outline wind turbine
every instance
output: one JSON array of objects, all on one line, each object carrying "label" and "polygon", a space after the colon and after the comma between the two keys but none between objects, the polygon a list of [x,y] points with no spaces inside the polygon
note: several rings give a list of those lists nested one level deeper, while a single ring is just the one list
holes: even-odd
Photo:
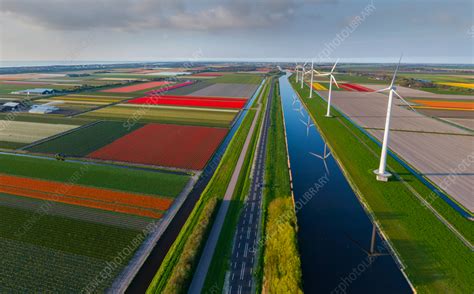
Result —
[{"label": "wind turbine", "polygon": [[324,151],[323,155],[316,154],[312,152],[308,152],[312,155],[319,158],[323,161],[325,169],[328,175],[329,175],[329,170],[327,165],[326,160],[331,154],[331,152],[329,151],[327,151],[327,144],[325,143],[324,147]]},{"label": "wind turbine", "polygon": [[403,55],[401,55],[393,76],[390,86],[386,88],[377,91],[375,92],[380,92],[389,91],[389,95],[385,125],[382,147],[380,161],[378,169],[374,171],[377,180],[387,182],[391,174],[386,171],[386,166],[387,154],[389,138],[390,124],[392,104],[393,96],[394,94],[410,107],[413,111],[414,110],[411,106],[402,96],[397,93],[395,84],[396,75],[398,71],[401,61]]},{"label": "wind turbine", "polygon": [[299,81],[298,77],[299,71],[298,72],[299,66],[297,62],[295,62],[295,78],[297,83]]},{"label": "wind turbine", "polygon": [[302,67],[301,80],[301,89],[303,89],[304,81],[304,75],[306,74],[305,69],[307,63],[306,61]]},{"label": "wind turbine", "polygon": [[309,129],[313,126],[315,125],[312,123],[311,122],[309,114],[308,117],[307,122],[306,122],[301,119],[300,120],[306,127],[306,133],[308,137],[309,135]]},{"label": "wind turbine", "polygon": [[300,106],[298,109],[293,109],[296,111],[298,111],[304,118],[303,110],[303,106],[301,103]]},{"label": "wind turbine", "polygon": [[292,106],[296,105],[294,104],[296,103],[300,100],[298,100],[296,95],[293,94],[292,99],[293,97]]},{"label": "wind turbine", "polygon": [[338,88],[340,88],[339,87],[335,78],[333,74],[339,59],[335,62],[335,63],[330,72],[328,73],[320,73],[316,71],[318,74],[318,76],[329,76],[330,78],[329,85],[328,104],[327,110],[326,117],[331,117],[330,110],[331,105],[332,87],[332,83],[333,81]]},{"label": "wind turbine", "polygon": [[311,77],[309,89],[310,89],[310,93],[309,98],[312,98],[313,88],[312,89],[313,84],[314,68],[314,62],[312,59],[311,64]]}]

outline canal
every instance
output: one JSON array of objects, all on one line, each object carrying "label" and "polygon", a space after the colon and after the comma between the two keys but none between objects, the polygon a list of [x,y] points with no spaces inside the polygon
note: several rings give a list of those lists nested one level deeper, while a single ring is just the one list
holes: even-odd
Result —
[{"label": "canal", "polygon": [[[288,76],[282,76],[279,83],[285,120],[287,136],[298,222],[298,240],[301,256],[303,279],[303,289],[305,293],[411,293],[411,289],[394,258],[389,253],[388,248],[377,233],[372,243],[373,225],[331,153],[328,145],[325,153],[325,142],[310,119],[308,128],[308,115],[288,81]],[[321,99],[315,95],[313,99]]]}]

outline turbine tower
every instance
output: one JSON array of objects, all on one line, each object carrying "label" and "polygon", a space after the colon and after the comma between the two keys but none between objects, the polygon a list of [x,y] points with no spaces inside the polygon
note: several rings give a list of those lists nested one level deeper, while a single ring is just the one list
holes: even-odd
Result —
[{"label": "turbine tower", "polygon": [[374,171],[377,180],[387,182],[391,174],[386,171],[386,165],[388,146],[389,140],[390,124],[392,105],[393,95],[397,96],[413,110],[415,110],[411,106],[402,96],[397,93],[395,84],[396,75],[398,71],[401,62],[402,56],[400,58],[392,78],[390,86],[386,88],[376,91],[377,92],[383,92],[389,90],[389,95],[384,132],[380,161],[378,169]]},{"label": "turbine tower", "polygon": [[295,62],[295,78],[297,83],[299,81],[298,77],[299,71],[298,72],[299,67],[298,63]]},{"label": "turbine tower", "polygon": [[308,72],[305,72],[305,68],[307,63],[305,62],[303,66],[302,65],[301,80],[301,89],[303,89],[304,81],[304,75]]},{"label": "turbine tower", "polygon": [[328,73],[320,73],[316,71],[319,77],[320,76],[328,76],[330,77],[329,86],[328,103],[326,117],[331,117],[330,110],[331,105],[332,87],[332,83],[333,81],[338,88],[340,88],[339,87],[335,78],[333,74],[339,59],[335,62],[335,63],[330,72]]},{"label": "turbine tower", "polygon": [[310,84],[309,89],[310,87],[310,93],[309,98],[312,98],[313,88],[312,89],[313,84],[314,68],[314,62],[312,59],[311,64],[311,77]]}]

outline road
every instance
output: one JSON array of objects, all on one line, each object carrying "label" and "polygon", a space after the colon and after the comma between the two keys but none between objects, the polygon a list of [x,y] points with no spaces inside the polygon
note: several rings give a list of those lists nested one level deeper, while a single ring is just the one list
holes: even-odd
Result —
[{"label": "road", "polygon": [[217,215],[213,223],[212,228],[204,248],[191,283],[188,293],[201,293],[207,274],[223,225],[230,203],[232,199],[245,158],[254,132],[257,124],[260,108],[259,108],[256,113],[238,160],[230,181],[225,193],[222,203],[219,208]]},{"label": "road", "polygon": [[255,267],[257,259],[256,254],[258,251],[258,239],[261,220],[262,201],[264,180],[266,151],[268,128],[270,124],[270,109],[273,96],[274,84],[273,81],[269,95],[265,115],[255,158],[254,163],[253,175],[249,194],[246,199],[244,208],[240,216],[235,235],[231,259],[230,273],[228,283],[228,293],[253,293],[255,285],[252,273]]}]

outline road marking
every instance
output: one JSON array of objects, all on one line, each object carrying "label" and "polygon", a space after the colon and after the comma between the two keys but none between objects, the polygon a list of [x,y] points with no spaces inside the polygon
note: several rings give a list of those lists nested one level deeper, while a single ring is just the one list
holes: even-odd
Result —
[{"label": "road marking", "polygon": [[238,248],[240,249],[241,242],[238,243]]},{"label": "road marking", "polygon": [[242,286],[240,285],[239,284],[238,290],[238,294],[241,294],[242,290]]},{"label": "road marking", "polygon": [[240,276],[240,280],[243,280],[244,275],[245,271],[245,262],[242,263],[242,264]]},{"label": "road marking", "polygon": [[247,233],[247,239],[249,239],[251,231],[251,229],[249,226]]},{"label": "road marking", "polygon": [[245,245],[244,256],[245,259],[247,257],[248,251],[248,243],[246,241]]},{"label": "road marking", "polygon": [[232,277],[231,279],[233,282],[235,274],[233,273],[232,272]]}]

